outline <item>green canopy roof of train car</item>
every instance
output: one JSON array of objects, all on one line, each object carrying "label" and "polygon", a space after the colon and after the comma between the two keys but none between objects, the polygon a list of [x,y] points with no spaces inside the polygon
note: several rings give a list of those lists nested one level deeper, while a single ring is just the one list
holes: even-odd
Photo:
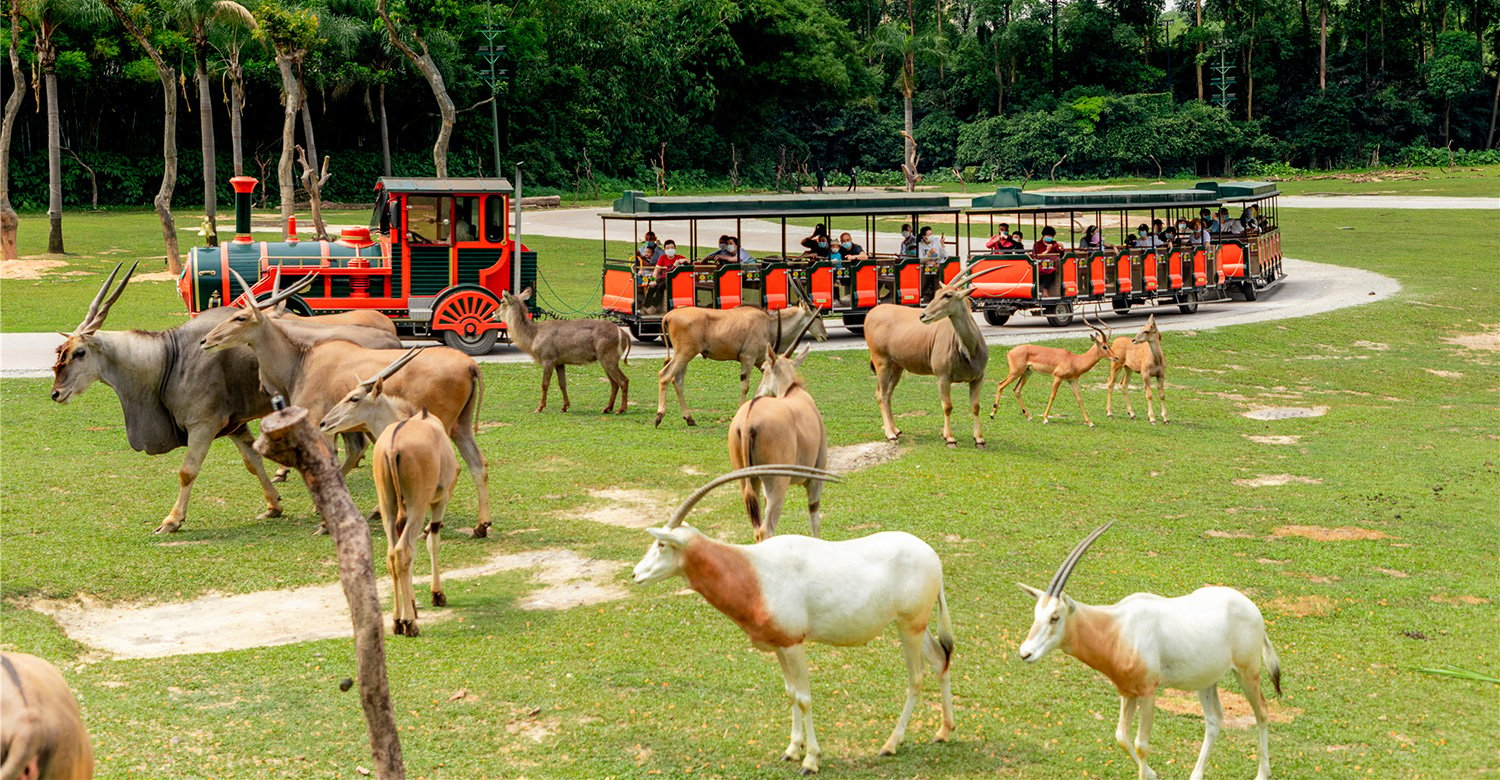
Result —
[{"label": "green canopy roof of train car", "polygon": [[1257,200],[1279,194],[1274,184],[1267,182],[1233,182],[1221,183],[1209,181],[1199,183],[1190,189],[1070,191],[1024,191],[1013,187],[1000,188],[993,194],[974,197],[969,211],[982,212],[1104,211],[1162,208],[1211,207],[1223,202]]},{"label": "green canopy roof of train car", "polygon": [[427,178],[405,177],[382,177],[379,181],[387,192],[431,194],[513,194],[513,186],[506,178]]},{"label": "green canopy roof of train car", "polygon": [[614,202],[612,210],[601,215],[607,219],[647,220],[818,217],[845,215],[890,215],[956,213],[961,209],[952,203],[949,195],[940,193],[865,193],[710,196],[648,196],[639,191],[627,191]]}]

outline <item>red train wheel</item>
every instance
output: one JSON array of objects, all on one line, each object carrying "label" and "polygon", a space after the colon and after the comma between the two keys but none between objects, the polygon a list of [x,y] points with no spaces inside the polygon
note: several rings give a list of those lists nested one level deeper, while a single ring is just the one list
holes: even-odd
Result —
[{"label": "red train wheel", "polygon": [[467,289],[454,292],[439,302],[432,319],[432,330],[441,333],[445,344],[472,356],[488,354],[492,349],[498,337],[498,329],[491,316],[499,309],[499,302],[490,293],[478,290]]}]

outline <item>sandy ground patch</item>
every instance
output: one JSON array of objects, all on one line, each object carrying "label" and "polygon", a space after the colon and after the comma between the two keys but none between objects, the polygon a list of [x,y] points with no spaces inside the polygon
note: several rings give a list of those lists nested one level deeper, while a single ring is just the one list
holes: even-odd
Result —
[{"label": "sandy ground patch", "polygon": [[50,270],[68,265],[68,261],[61,259],[49,259],[42,257],[33,256],[15,260],[0,262],[0,278],[7,279],[40,279],[47,275]]},{"label": "sandy ground patch", "polygon": [[[1247,699],[1243,695],[1220,689],[1219,695],[1223,713],[1222,726],[1229,729],[1248,729],[1255,726],[1255,717]],[[1196,694],[1170,690],[1161,693],[1155,701],[1158,708],[1178,715],[1202,716],[1202,706]],[[1273,723],[1283,723],[1292,721],[1304,711],[1300,708],[1287,706],[1278,701],[1268,700],[1267,705],[1268,720]],[[1272,691],[1269,681],[1263,674],[1263,692],[1269,695]]]},{"label": "sandy ground patch", "polygon": [[1323,416],[1330,408],[1326,406],[1316,406],[1314,407],[1282,407],[1260,408],[1244,413],[1243,416],[1250,419],[1267,421],[1294,418],[1307,418]]},{"label": "sandy ground patch", "polygon": [[137,273],[132,276],[132,281],[155,282],[175,282],[179,276],[168,271],[161,272],[141,273]]},{"label": "sandy ground patch", "polygon": [[1275,598],[1262,604],[1263,609],[1274,613],[1291,617],[1306,617],[1327,615],[1334,611],[1334,606],[1332,601],[1326,597],[1315,595],[1295,596],[1297,597],[1286,596]]},{"label": "sandy ground patch", "polygon": [[1248,440],[1254,443],[1272,445],[1295,445],[1299,443],[1301,436],[1293,435],[1244,435]]},{"label": "sandy ground patch", "polygon": [[1300,537],[1318,541],[1379,540],[1394,538],[1380,531],[1355,527],[1344,527],[1330,528],[1300,525],[1288,525],[1275,528],[1272,533],[1272,538],[1291,537]]},{"label": "sandy ground patch", "polygon": [[1462,379],[1465,375],[1461,372],[1450,371],[1428,368],[1424,368],[1423,370],[1433,375],[1441,378],[1454,379]]},{"label": "sandy ground patch", "polygon": [[1363,340],[1352,341],[1352,346],[1375,351],[1387,351],[1391,348],[1388,344]]},{"label": "sandy ground patch", "polygon": [[1489,599],[1477,596],[1469,595],[1461,595],[1438,594],[1430,597],[1432,601],[1440,603],[1475,605],[1481,605],[1490,603]]},{"label": "sandy ground patch", "polygon": [[1408,578],[1409,574],[1402,571],[1388,568],[1378,567],[1374,567],[1374,571],[1396,578]]},{"label": "sandy ground patch", "polygon": [[[70,601],[38,600],[26,606],[55,618],[69,638],[120,658],[154,658],[289,644],[349,636],[351,629],[347,606],[339,583],[234,595],[211,594],[183,603],[104,606],[86,595]],[[446,580],[471,579],[519,569],[538,569],[536,580],[543,586],[521,598],[516,606],[530,610],[563,609],[623,598],[629,593],[612,580],[628,563],[590,559],[560,548],[497,555],[479,566],[443,572]],[[453,609],[432,609],[422,604],[419,622],[425,627],[452,617]],[[389,598],[390,580],[380,571],[376,579],[383,599]],[[425,570],[415,573],[420,588],[425,585]],[[418,565],[425,563],[425,556],[418,555]]]},{"label": "sandy ground patch", "polygon": [[1488,351],[1500,351],[1500,325],[1485,325],[1485,332],[1458,336],[1442,339],[1446,343],[1463,347],[1471,350]]},{"label": "sandy ground patch", "polygon": [[1281,486],[1291,484],[1321,484],[1323,479],[1286,474],[1277,474],[1273,475],[1260,475],[1254,478],[1238,479],[1232,481],[1233,485],[1248,487]]},{"label": "sandy ground patch", "polygon": [[860,470],[884,463],[894,461],[902,456],[902,451],[898,444],[880,441],[830,448],[828,455],[828,469],[838,473],[847,473]]},{"label": "sandy ground patch", "polygon": [[1260,538],[1252,534],[1236,532],[1232,532],[1214,529],[1204,531],[1204,535],[1212,538],[1235,539],[1251,539]]},{"label": "sandy ground patch", "polygon": [[589,490],[591,497],[609,502],[604,506],[571,515],[576,519],[582,519],[604,524],[630,528],[644,528],[666,522],[678,504],[663,494],[653,491],[622,488]]}]

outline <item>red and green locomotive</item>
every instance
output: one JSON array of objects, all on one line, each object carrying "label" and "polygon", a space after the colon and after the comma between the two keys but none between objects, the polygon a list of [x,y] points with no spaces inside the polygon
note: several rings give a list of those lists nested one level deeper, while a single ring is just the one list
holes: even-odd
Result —
[{"label": "red and green locomotive", "polygon": [[309,275],[316,279],[308,290],[288,300],[288,309],[305,316],[367,308],[390,316],[403,336],[432,337],[472,355],[487,353],[504,334],[505,324],[494,320],[502,292],[534,286],[537,257],[511,235],[513,186],[504,178],[381,178],[369,226],[344,228],[335,241],[299,240],[294,236],[284,241],[255,241],[251,234],[250,195],[257,183],[252,177],[237,177],[231,180],[236,193],[236,236],[216,247],[194,247],[178,287],[192,314],[232,302],[245,293],[230,270],[251,281],[250,294],[258,298],[271,292],[279,272],[281,285],[287,286]]}]

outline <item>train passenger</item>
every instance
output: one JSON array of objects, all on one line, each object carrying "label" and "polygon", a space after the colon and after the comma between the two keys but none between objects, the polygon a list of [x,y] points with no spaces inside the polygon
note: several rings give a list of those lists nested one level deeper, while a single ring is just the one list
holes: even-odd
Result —
[{"label": "train passenger", "polygon": [[741,264],[748,264],[753,269],[759,266],[758,264],[744,247],[738,236],[730,236],[726,246],[726,253],[727,259],[723,262],[737,262]]},{"label": "train passenger", "polygon": [[903,257],[917,257],[918,253],[918,239],[914,233],[911,224],[903,224],[901,228],[902,242],[898,253]]},{"label": "train passenger", "polygon": [[651,255],[651,259],[653,263],[660,258],[662,251],[656,235],[653,231],[647,231],[644,236],[642,248],[650,251]]},{"label": "train passenger", "polygon": [[1209,246],[1212,242],[1213,235],[1208,226],[1208,222],[1200,219],[1192,222],[1190,228],[1192,243],[1196,246]]},{"label": "train passenger", "polygon": [[1256,221],[1251,207],[1243,209],[1237,221],[1241,224],[1243,232],[1250,233],[1259,233],[1258,223]]},{"label": "train passenger", "polygon": [[1079,248],[1090,251],[1097,251],[1114,248],[1104,241],[1102,233],[1097,225],[1089,225],[1086,229]]},{"label": "train passenger", "polygon": [[1057,261],[1061,259],[1063,252],[1063,247],[1056,239],[1056,229],[1049,225],[1042,229],[1042,236],[1033,247],[1032,253],[1036,259],[1043,262],[1038,264],[1039,274],[1048,275],[1056,273]]},{"label": "train passenger", "polygon": [[729,256],[730,236],[726,234],[719,237],[716,251],[703,257],[703,262],[726,262]]},{"label": "train passenger", "polygon": [[1000,223],[999,230],[986,241],[985,247],[993,252],[1001,251],[1001,246],[1009,242],[1009,223]]},{"label": "train passenger", "polygon": [[832,244],[826,226],[822,223],[818,223],[815,227],[812,235],[802,240],[801,245],[807,250],[803,253],[803,257],[811,257],[826,258],[830,256],[832,251]]},{"label": "train passenger", "polygon": [[835,252],[844,263],[853,260],[863,260],[868,259],[868,255],[863,247],[853,242],[851,234],[847,232],[843,232],[840,236],[839,244],[835,248]]},{"label": "train passenger", "polygon": [[1221,207],[1218,213],[1216,222],[1217,228],[1212,231],[1216,233],[1231,235],[1237,235],[1243,232],[1244,228],[1242,223],[1237,220],[1230,219],[1230,211],[1225,207]]},{"label": "train passenger", "polygon": [[1017,231],[1013,234],[1003,231],[986,243],[986,247],[992,252],[1001,253],[1019,253],[1025,251],[1025,246],[1021,239],[1021,233]]},{"label": "train passenger", "polygon": [[1150,230],[1150,226],[1142,222],[1137,228],[1136,235],[1128,238],[1127,243],[1127,247],[1138,249],[1155,248],[1161,246],[1160,238]]},{"label": "train passenger", "polygon": [[940,236],[934,234],[930,226],[924,226],[919,231],[918,254],[922,260],[942,260],[948,257],[946,248]]},{"label": "train passenger", "polygon": [[688,257],[677,255],[676,245],[674,240],[669,239],[662,243],[662,254],[655,262],[654,279],[646,291],[644,298],[644,310],[648,312],[658,312],[662,310],[667,287],[666,283],[667,271],[676,265],[689,263]]}]

